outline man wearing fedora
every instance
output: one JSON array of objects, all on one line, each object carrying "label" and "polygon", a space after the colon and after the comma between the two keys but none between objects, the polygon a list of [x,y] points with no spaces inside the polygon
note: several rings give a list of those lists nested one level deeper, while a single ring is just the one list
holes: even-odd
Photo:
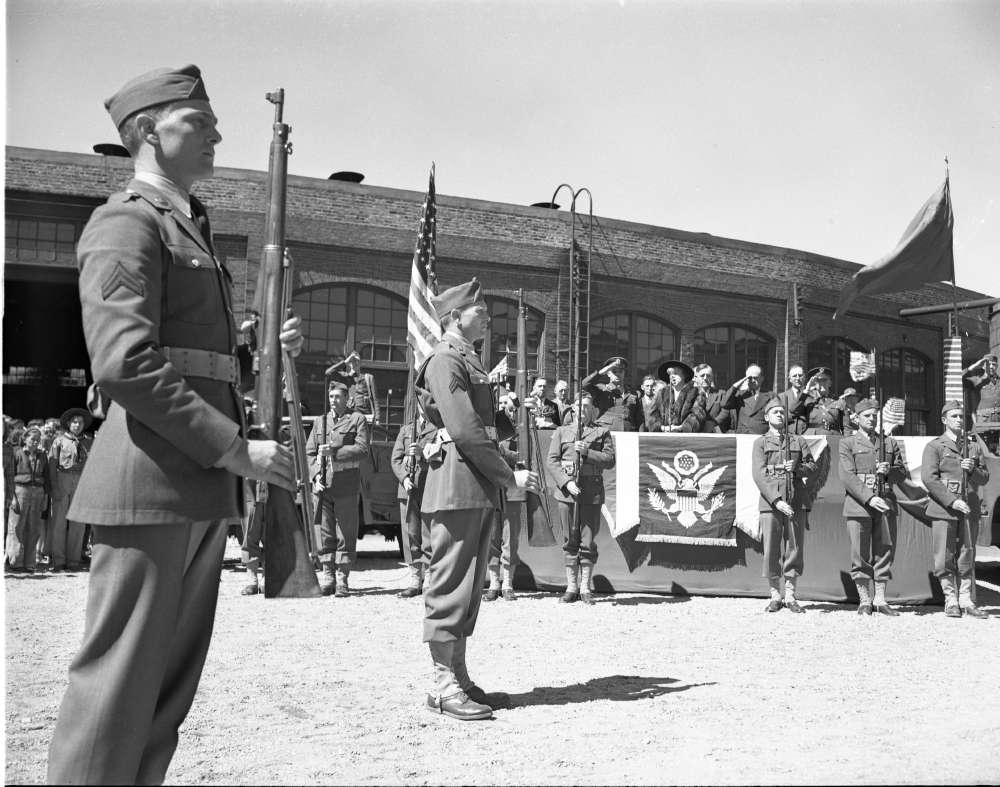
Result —
[{"label": "man wearing fedora", "polygon": [[67,570],[74,571],[81,568],[85,527],[83,523],[67,519],[67,513],[93,442],[92,438],[86,432],[94,418],[84,408],[72,408],[61,414],[60,423],[63,431],[56,436],[49,451],[50,475],[52,488],[50,517],[48,524],[50,531],[50,571]]},{"label": "man wearing fedora", "polygon": [[[242,477],[248,477],[296,490],[292,451],[272,440],[247,440],[239,389],[241,374],[231,296],[231,275],[215,252],[205,206],[190,192],[196,182],[213,175],[215,149],[221,137],[199,68],[190,66],[152,70],[128,82],[104,103],[135,166],[130,184],[94,211],[77,246],[82,322],[94,380],[110,403],[66,516],[93,526],[93,545],[83,641],[69,668],[69,680],[52,737],[48,765],[48,782],[72,784],[162,784],[178,742],[178,732],[194,699],[211,640],[228,522],[242,515]],[[288,319],[279,333],[282,349],[297,357],[303,341],[297,317]]]},{"label": "man wearing fedora", "polygon": [[669,360],[659,366],[658,373],[659,378],[667,383],[661,394],[663,403],[663,423],[660,429],[664,432],[700,432],[706,416],[703,397],[699,388],[693,384],[694,372],[690,366],[680,360]]},{"label": "man wearing fedora", "polygon": [[[611,431],[638,431],[642,420],[642,412],[637,395],[626,388],[623,378],[628,368],[628,363],[624,357],[614,355],[601,368],[584,378],[580,384],[581,389],[589,391],[599,415],[598,420],[607,425]],[[598,381],[602,377],[606,378],[606,382]]]}]

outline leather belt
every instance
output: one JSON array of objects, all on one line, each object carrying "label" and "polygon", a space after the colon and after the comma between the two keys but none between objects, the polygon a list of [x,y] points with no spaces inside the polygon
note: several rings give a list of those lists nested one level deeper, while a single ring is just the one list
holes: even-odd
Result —
[{"label": "leather belt", "polygon": [[770,476],[784,476],[786,472],[783,465],[765,465],[765,475]]},{"label": "leather belt", "polygon": [[202,349],[164,346],[160,348],[163,355],[177,370],[183,376],[200,377],[236,385],[240,382],[239,360],[236,356]]}]

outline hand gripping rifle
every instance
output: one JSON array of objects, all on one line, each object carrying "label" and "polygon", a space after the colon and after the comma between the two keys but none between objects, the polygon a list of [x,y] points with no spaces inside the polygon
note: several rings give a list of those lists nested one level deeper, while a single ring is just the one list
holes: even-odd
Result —
[{"label": "hand gripping rifle", "polygon": [[[285,251],[285,225],[287,158],[291,148],[288,138],[291,128],[282,121],[284,90],[280,88],[266,97],[275,107],[267,186],[264,243],[258,281],[259,316],[258,325],[257,423],[253,427],[259,438],[280,440],[282,400],[282,371],[288,382],[289,399],[295,398],[289,409],[294,441],[302,439],[301,413],[298,408],[297,387],[290,357],[282,351],[279,336],[288,307],[291,267]],[[262,515],[267,579],[265,586],[265,597],[301,597],[320,596],[320,591],[309,554],[307,533],[310,522],[304,522],[293,494],[277,485],[261,483],[258,487],[257,514]],[[296,463],[301,485],[304,466],[296,449]],[[308,498],[308,490],[303,490],[303,499]]]}]

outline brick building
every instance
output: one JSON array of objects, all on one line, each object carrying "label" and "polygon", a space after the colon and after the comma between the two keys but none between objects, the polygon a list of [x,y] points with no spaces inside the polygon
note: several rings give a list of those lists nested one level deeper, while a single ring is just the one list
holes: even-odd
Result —
[{"label": "brick building", "polygon": [[[881,380],[886,394],[907,397],[908,433],[936,433],[943,390],[943,340],[948,332],[948,315],[899,318],[900,308],[948,303],[951,286],[929,285],[914,291],[858,300],[849,315],[834,323],[831,318],[840,293],[859,265],[807,252],[612,219],[577,215],[576,237],[584,255],[591,235],[590,367],[617,353],[631,360],[633,382],[668,358],[713,363],[719,384],[729,384],[752,361],[764,366],[767,387],[780,386],[788,360],[833,368],[835,392],[851,384],[847,371],[848,350],[876,347],[883,353]],[[295,310],[306,320],[307,348],[299,363],[300,384],[308,404],[322,407],[322,370],[347,348],[356,348],[377,380],[379,402],[391,425],[400,421],[406,384],[405,343],[408,281],[423,193],[325,179],[289,176],[286,234],[295,264]],[[127,158],[8,147],[6,151],[6,220],[4,350],[4,410],[20,417],[52,415],[81,402],[90,377],[76,297],[75,243],[92,210],[129,180],[132,162]],[[445,287],[476,275],[483,282],[494,318],[482,353],[488,369],[510,349],[510,368],[515,370],[517,289],[522,287],[529,312],[528,369],[555,378],[568,376],[570,214],[566,211],[438,195],[437,249],[439,282]],[[237,320],[252,301],[262,240],[265,172],[222,168],[196,191],[210,207],[218,250],[234,276]],[[990,346],[986,308],[960,315],[967,364]],[[797,285],[799,325],[793,324],[792,285]],[[959,300],[982,298],[981,294],[959,289]]]}]

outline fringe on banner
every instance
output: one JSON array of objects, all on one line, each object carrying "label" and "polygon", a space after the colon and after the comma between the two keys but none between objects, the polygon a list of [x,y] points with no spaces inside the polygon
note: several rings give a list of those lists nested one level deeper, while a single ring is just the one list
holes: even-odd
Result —
[{"label": "fringe on banner", "polygon": [[738,545],[737,540],[732,538],[691,537],[681,536],[650,534],[640,534],[636,536],[636,541],[656,543],[665,543],[689,545],[720,546],[734,547]]}]

